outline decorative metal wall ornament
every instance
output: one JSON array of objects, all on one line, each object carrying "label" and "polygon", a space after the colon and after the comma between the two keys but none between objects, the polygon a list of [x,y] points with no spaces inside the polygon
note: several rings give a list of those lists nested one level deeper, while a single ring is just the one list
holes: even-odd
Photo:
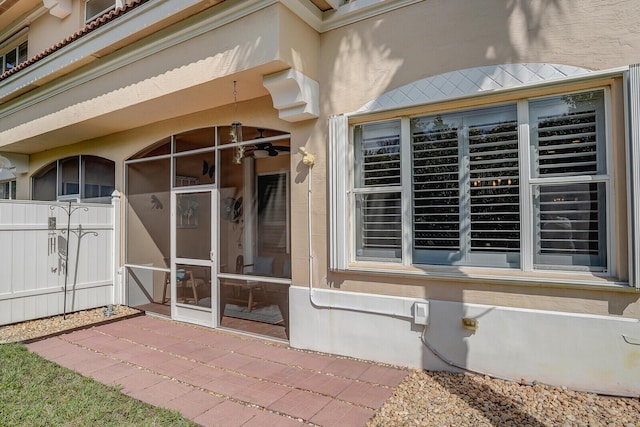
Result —
[{"label": "decorative metal wall ornament", "polygon": [[61,259],[65,277],[64,284],[63,311],[63,320],[66,320],[67,308],[68,271],[69,251],[69,246],[70,234],[72,233],[76,234],[78,243],[77,247],[76,262],[74,280],[74,288],[77,281],[78,257],[80,250],[80,242],[83,236],[87,234],[92,234],[98,237],[98,233],[94,231],[84,231],[80,223],[77,230],[72,230],[70,226],[70,220],[73,213],[80,209],[86,211],[90,210],[86,207],[80,206],[72,207],[72,201],[69,201],[67,206],[61,205],[49,205],[50,211],[58,208],[62,209],[67,215],[67,225],[66,230],[61,230],[63,234],[66,234],[66,240],[62,236],[58,236],[60,241],[65,244],[64,251],[61,244],[58,245],[60,255],[64,257],[64,260]]}]

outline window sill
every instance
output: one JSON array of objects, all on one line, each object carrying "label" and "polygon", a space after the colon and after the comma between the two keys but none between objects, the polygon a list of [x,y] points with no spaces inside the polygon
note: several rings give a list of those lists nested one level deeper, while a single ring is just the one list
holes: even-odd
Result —
[{"label": "window sill", "polygon": [[626,281],[621,281],[616,278],[603,276],[596,273],[579,271],[571,272],[564,271],[560,272],[541,271],[529,272],[502,269],[473,267],[423,266],[425,267],[407,266],[391,263],[387,264],[362,262],[352,263],[342,272],[381,275],[396,277],[420,277],[438,279],[445,281],[482,281],[489,284],[505,284],[526,286],[572,288],[609,291],[632,292],[637,290]]}]

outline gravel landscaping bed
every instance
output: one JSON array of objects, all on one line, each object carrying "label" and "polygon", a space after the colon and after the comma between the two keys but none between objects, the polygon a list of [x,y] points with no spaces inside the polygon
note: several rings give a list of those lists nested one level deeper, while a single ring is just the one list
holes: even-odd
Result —
[{"label": "gravel landscaping bed", "polygon": [[607,426],[640,427],[640,399],[618,398],[551,387],[539,384],[533,386],[476,375],[469,375],[439,372],[414,371],[398,386],[391,397],[376,413],[368,423],[368,427],[397,426],[557,426]]},{"label": "gravel landscaping bed", "polygon": [[46,336],[121,318],[138,314],[142,311],[125,306],[112,305],[114,314],[107,316],[105,314],[106,307],[80,311],[67,314],[66,317],[62,315],[22,322],[5,326],[0,326],[0,343],[23,342]]},{"label": "gravel landscaping bed", "polygon": [[[640,399],[603,396],[537,384],[532,386],[482,376],[413,370],[396,389],[393,394],[368,423],[367,427],[410,426],[522,426],[540,427],[545,426],[575,426],[640,427]],[[138,310],[123,306],[114,306],[115,315],[107,317],[104,313],[104,307],[68,314],[64,320],[62,315],[0,327],[0,343],[21,342],[142,313]]]}]

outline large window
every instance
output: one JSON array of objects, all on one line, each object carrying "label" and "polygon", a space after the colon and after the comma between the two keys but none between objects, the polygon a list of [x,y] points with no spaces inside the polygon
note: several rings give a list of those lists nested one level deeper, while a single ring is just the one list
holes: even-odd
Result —
[{"label": "large window", "polygon": [[355,166],[352,178],[351,199],[354,261],[383,261],[423,265],[461,265],[531,269],[558,269],[606,271],[608,267],[607,234],[607,207],[610,190],[610,179],[607,166],[605,112],[605,90],[587,92],[529,100],[498,106],[428,115],[356,125],[353,132]]},{"label": "large window", "polygon": [[32,185],[32,199],[49,201],[58,200],[77,200],[101,203],[110,203],[112,194],[115,188],[115,163],[110,160],[94,156],[81,155],[58,160],[46,166],[34,175]]}]

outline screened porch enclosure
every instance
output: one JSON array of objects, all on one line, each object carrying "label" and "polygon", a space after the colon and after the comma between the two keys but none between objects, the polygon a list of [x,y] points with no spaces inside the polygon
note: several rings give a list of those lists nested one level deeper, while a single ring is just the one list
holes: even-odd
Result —
[{"label": "screened porch enclosure", "polygon": [[176,319],[214,327],[231,328],[287,340],[288,334],[288,292],[291,274],[290,248],[289,135],[281,132],[258,128],[225,126],[198,129],[171,136],[159,141],[126,162],[126,262],[127,300],[129,305]]}]

